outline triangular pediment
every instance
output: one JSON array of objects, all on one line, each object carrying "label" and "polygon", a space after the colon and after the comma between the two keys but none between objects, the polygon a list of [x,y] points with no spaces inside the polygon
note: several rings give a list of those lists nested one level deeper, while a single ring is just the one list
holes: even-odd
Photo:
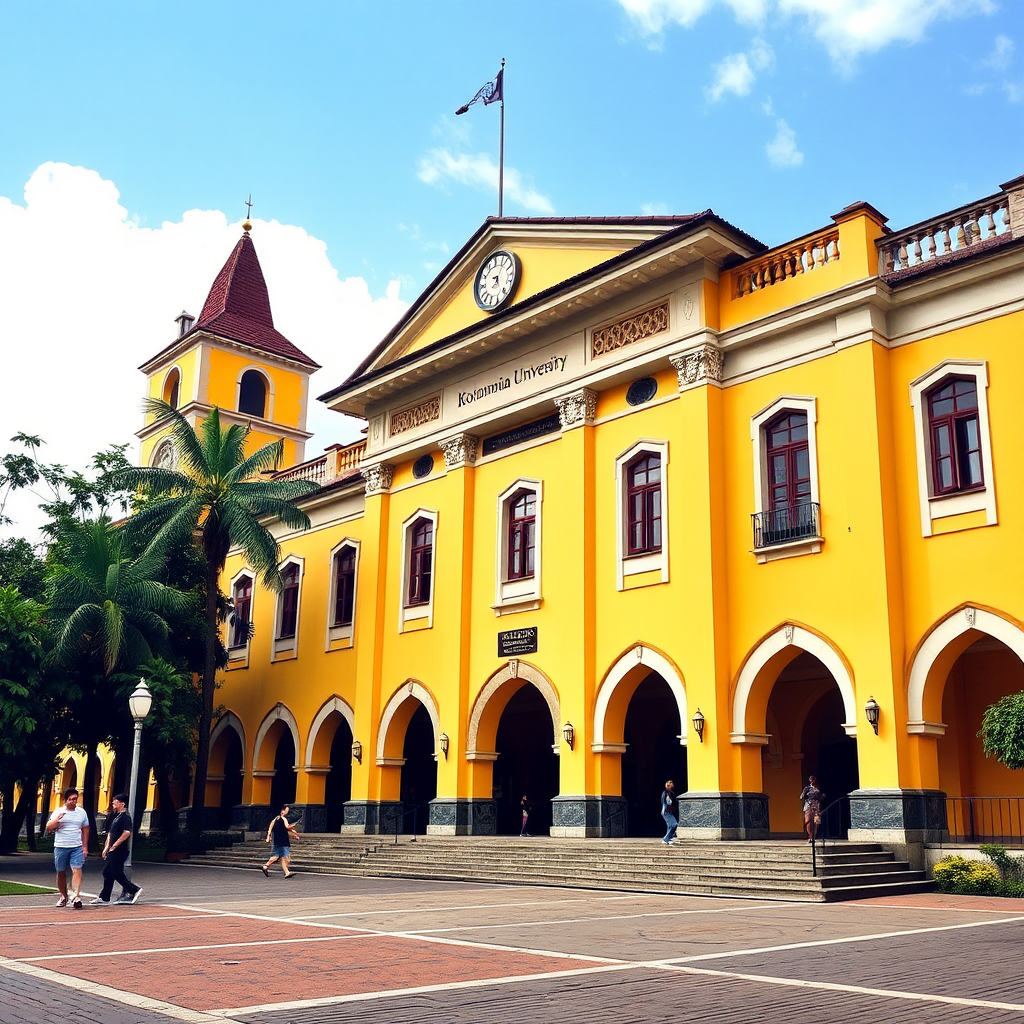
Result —
[{"label": "triangular pediment", "polygon": [[513,253],[519,260],[521,276],[512,299],[504,309],[520,304],[558,284],[571,279],[693,219],[691,214],[679,216],[604,218],[535,218],[488,220],[411,306],[407,313],[353,376],[376,371],[399,359],[492,318],[493,313],[480,307],[476,299],[476,281],[481,268],[497,250]]}]

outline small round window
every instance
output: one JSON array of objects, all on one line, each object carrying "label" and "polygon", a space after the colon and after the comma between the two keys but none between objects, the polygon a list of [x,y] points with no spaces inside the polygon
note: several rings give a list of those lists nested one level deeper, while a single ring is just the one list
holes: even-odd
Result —
[{"label": "small round window", "polygon": [[434,461],[432,456],[428,454],[417,459],[413,466],[413,476],[417,479],[422,479],[430,475],[434,467]]},{"label": "small round window", "polygon": [[644,377],[632,382],[627,390],[626,401],[631,406],[637,406],[645,403],[653,399],[657,392],[658,385],[656,379],[652,377]]}]

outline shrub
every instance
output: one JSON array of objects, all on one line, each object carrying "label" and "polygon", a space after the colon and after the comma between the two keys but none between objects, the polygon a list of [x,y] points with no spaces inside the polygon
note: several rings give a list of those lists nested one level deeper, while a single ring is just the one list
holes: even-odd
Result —
[{"label": "shrub", "polygon": [[933,874],[942,892],[964,895],[999,895],[1003,888],[1002,879],[995,865],[954,855],[945,858],[936,865]]},{"label": "shrub", "polygon": [[1010,854],[1003,846],[996,844],[982,844],[979,848],[981,853],[987,857],[996,865],[1004,882],[1011,883],[1024,883],[1024,859]]}]

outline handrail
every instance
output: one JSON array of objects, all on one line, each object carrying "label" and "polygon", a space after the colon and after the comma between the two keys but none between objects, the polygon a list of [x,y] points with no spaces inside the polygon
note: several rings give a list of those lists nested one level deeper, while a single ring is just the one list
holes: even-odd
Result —
[{"label": "handrail", "polygon": [[[817,840],[820,835],[821,841],[821,852],[824,856],[825,848],[825,842],[830,832],[832,810],[838,805],[842,805],[843,801],[849,801],[849,794],[844,794],[829,803],[819,813],[820,821],[815,831],[815,842],[811,842],[812,862],[812,876],[817,876]],[[842,819],[840,810],[840,827],[838,831],[842,831]]]},{"label": "handrail", "polygon": [[411,842],[416,842],[417,815],[419,811],[425,808],[429,808],[429,801],[414,806],[411,808],[403,810],[401,814],[395,816],[395,845],[398,846],[398,837],[406,816],[413,813],[413,828]]}]

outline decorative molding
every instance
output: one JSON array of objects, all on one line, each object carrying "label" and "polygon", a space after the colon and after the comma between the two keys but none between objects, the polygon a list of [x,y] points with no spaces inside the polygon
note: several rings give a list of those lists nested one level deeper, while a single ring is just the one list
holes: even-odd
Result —
[{"label": "decorative molding", "polygon": [[597,395],[593,390],[584,387],[578,391],[560,398],[556,398],[555,402],[563,429],[580,424],[593,425],[596,413]]},{"label": "decorative molding", "polygon": [[793,644],[795,628],[793,624],[786,624],[784,628],[787,646]]},{"label": "decorative molding", "polygon": [[606,354],[665,331],[669,330],[669,303],[666,301],[599,328],[594,329],[591,333],[591,355],[595,357]]},{"label": "decorative molding", "polygon": [[976,608],[968,606],[964,608],[964,614],[968,624],[972,628],[974,627],[976,614]]},{"label": "decorative molding", "polygon": [[721,383],[723,377],[724,355],[720,349],[709,345],[703,345],[695,349],[669,357],[670,362],[677,372],[679,389],[705,381]]},{"label": "decorative molding", "polygon": [[439,419],[441,415],[441,395],[435,395],[418,404],[392,413],[389,420],[389,438],[407,431]]},{"label": "decorative molding", "polygon": [[474,435],[463,433],[439,442],[439,446],[443,452],[446,468],[452,469],[475,465],[477,457],[479,439]]},{"label": "decorative molding", "polygon": [[362,472],[365,482],[365,493],[369,495],[388,492],[392,484],[394,475],[394,466],[385,463],[362,467]]}]

